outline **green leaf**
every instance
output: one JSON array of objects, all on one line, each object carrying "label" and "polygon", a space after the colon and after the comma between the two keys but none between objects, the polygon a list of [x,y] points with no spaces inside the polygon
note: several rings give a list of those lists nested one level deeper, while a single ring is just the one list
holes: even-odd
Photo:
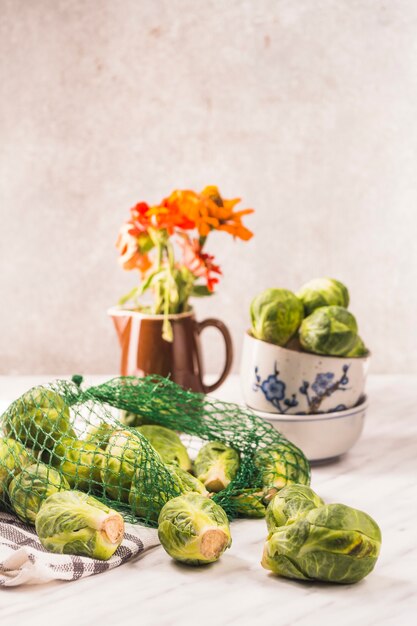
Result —
[{"label": "green leaf", "polygon": [[165,272],[165,271],[164,267],[163,269],[154,271],[148,275],[145,281],[143,281],[138,289],[138,295],[141,295],[148,289],[156,282],[158,278],[162,277]]},{"label": "green leaf", "polygon": [[120,298],[118,302],[119,305],[122,305],[136,296],[138,291],[138,287],[134,287],[132,290],[125,295]]},{"label": "green leaf", "polygon": [[210,296],[213,295],[213,292],[209,290],[207,286],[203,285],[196,285],[192,288],[191,295],[191,296],[200,297]]}]

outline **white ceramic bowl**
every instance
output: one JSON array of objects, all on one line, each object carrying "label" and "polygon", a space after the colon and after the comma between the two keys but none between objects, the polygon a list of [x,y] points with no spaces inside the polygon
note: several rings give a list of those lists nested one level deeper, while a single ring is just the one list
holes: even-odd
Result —
[{"label": "white ceramic bowl", "polygon": [[247,332],[244,339],[240,373],[243,396],[246,403],[249,407],[258,411],[285,414],[306,414],[339,411],[356,406],[365,391],[365,385],[369,362],[369,356],[351,358],[343,357],[323,356],[285,348],[256,339]]},{"label": "white ceramic bowl", "polygon": [[355,407],[344,411],[323,414],[309,415],[282,415],[269,413],[255,412],[270,423],[283,435],[300,448],[311,462],[322,462],[337,458],[346,453],[357,441],[362,433],[367,405],[366,397],[362,402]]}]

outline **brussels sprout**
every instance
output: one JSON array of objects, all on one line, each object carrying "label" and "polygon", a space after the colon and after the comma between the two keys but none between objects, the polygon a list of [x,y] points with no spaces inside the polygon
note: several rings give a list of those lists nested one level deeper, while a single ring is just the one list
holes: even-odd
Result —
[{"label": "brussels sprout", "polygon": [[46,549],[59,554],[66,554],[83,555],[102,560],[107,560],[112,556],[123,539],[124,533],[124,522],[121,515],[91,496],[78,491],[62,491],[51,495],[43,503],[36,517],[36,531],[42,544]]},{"label": "brussels sprout", "polygon": [[252,333],[254,337],[268,342],[283,346],[288,342],[298,329],[302,321],[304,312],[302,303],[292,292],[285,289],[275,289],[271,288],[263,292],[254,298],[250,307],[250,311],[252,326]]},{"label": "brussels sprout", "polygon": [[318,354],[337,356],[346,356],[354,348],[357,337],[357,323],[355,317],[348,311],[344,308],[339,306],[325,306],[317,309],[309,316],[304,319],[301,325],[299,333],[301,344],[304,350]]},{"label": "brussels sprout", "polygon": [[5,501],[7,488],[14,477],[26,466],[33,462],[33,458],[28,450],[25,449],[21,443],[10,438],[0,439],[0,503]]},{"label": "brussels sprout", "polygon": [[11,481],[8,491],[10,500],[13,510],[22,521],[34,524],[36,516],[44,500],[51,495],[59,491],[71,489],[67,480],[51,467],[42,463],[37,463],[27,467]]},{"label": "brussels sprout", "polygon": [[100,447],[100,448],[105,449],[108,444],[111,434],[116,430],[116,426],[115,426],[103,421],[97,425],[90,425],[86,433],[85,441]]},{"label": "brussels sprout", "polygon": [[197,477],[206,487],[210,492],[217,492],[225,488],[234,478],[238,471],[240,463],[239,455],[237,451],[218,441],[211,441],[203,446],[198,453],[194,463],[194,470]]},{"label": "brussels sprout", "polygon": [[281,526],[292,523],[308,512],[312,509],[324,505],[323,500],[308,486],[298,484],[294,484],[283,488],[278,494],[274,496],[267,508],[266,515],[266,521],[269,533],[273,533]]},{"label": "brussels sprout", "polygon": [[366,356],[369,352],[361,338],[357,336],[353,348],[349,351],[350,352],[344,356],[348,357],[361,357]]},{"label": "brussels sprout", "polygon": [[244,517],[251,518],[264,518],[266,513],[265,498],[265,491],[257,489],[248,488],[243,490],[239,494],[232,496],[232,499],[234,507],[234,512]]},{"label": "brussels sprout", "polygon": [[311,280],[303,285],[296,295],[303,303],[306,316],[310,315],[314,310],[320,307],[334,305],[347,308],[349,304],[349,292],[345,285],[335,279],[329,278],[321,278]]},{"label": "brussels sprout", "polygon": [[25,445],[32,448],[36,451],[41,451],[47,448],[51,448],[62,435],[76,437],[71,425],[69,409],[60,395],[49,389],[42,387],[37,387],[28,391],[10,406],[4,417],[4,431],[11,437],[18,440]]},{"label": "brussels sprout", "polygon": [[210,563],[218,560],[221,555],[231,544],[230,528],[226,514],[222,508],[210,499],[195,493],[189,493],[170,500],[161,510],[158,522],[158,533],[162,546],[172,558],[188,564],[195,565]]},{"label": "brussels sprout", "polygon": [[269,498],[286,485],[296,483],[308,485],[310,481],[309,465],[307,460],[300,450],[288,442],[283,442],[272,447],[259,450],[254,457],[254,462],[259,472],[263,485],[269,489]]},{"label": "brussels sprout", "polygon": [[142,518],[148,522],[156,522],[163,506],[172,498],[183,494],[183,483],[180,484],[177,479],[177,475],[169,472],[168,468],[164,465],[160,459],[158,463],[157,456],[150,467],[145,464],[139,465],[134,474],[129,495],[129,502],[133,514],[138,517]]},{"label": "brussels sprout", "polygon": [[131,427],[136,427],[148,423],[147,419],[144,416],[128,411],[121,410],[120,413],[120,421],[125,425]]},{"label": "brussels sprout", "polygon": [[206,488],[204,484],[197,478],[192,475],[188,472],[182,469],[175,464],[166,463],[166,466],[174,477],[181,490],[181,494],[182,493],[192,492],[199,493],[204,496],[208,497],[209,493]]},{"label": "brussels sprout", "polygon": [[374,567],[380,551],[381,535],[379,527],[373,519],[365,513],[341,504],[330,504],[313,509],[293,523],[277,528],[266,542],[261,566],[281,576],[304,580],[318,580],[339,583],[354,583],[365,577]]},{"label": "brussels sprout", "polygon": [[60,471],[66,478],[71,488],[88,491],[101,485],[101,468],[104,462],[105,456],[103,451],[98,445],[68,437],[62,437],[55,446],[50,456],[50,463]]},{"label": "brussels sprout", "polygon": [[141,436],[136,436],[133,432],[126,430],[116,430],[111,436],[108,444],[105,450],[101,471],[101,479],[107,496],[114,500],[125,502],[129,502],[129,494],[134,474],[136,469],[141,462],[143,454],[146,453]]},{"label": "brussels sprout", "polygon": [[150,443],[159,454],[164,462],[177,464],[182,470],[191,471],[191,461],[186,448],[178,436],[174,431],[162,426],[156,425],[143,425],[136,428]]}]

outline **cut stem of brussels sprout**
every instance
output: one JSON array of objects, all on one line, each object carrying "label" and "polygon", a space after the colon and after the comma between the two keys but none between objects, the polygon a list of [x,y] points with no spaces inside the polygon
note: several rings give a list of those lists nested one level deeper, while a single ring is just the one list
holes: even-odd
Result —
[{"label": "cut stem of brussels sprout", "polygon": [[224,467],[220,466],[222,465],[218,463],[211,468],[207,474],[204,482],[205,486],[209,491],[214,492],[218,492],[227,487],[231,482],[229,478],[225,474]]},{"label": "cut stem of brussels sprout", "polygon": [[237,474],[240,463],[240,458],[237,451],[218,441],[211,441],[203,446],[197,455],[194,465],[195,472],[197,477],[205,486],[210,491],[217,492],[227,487]]},{"label": "cut stem of brussels sprout", "polygon": [[205,530],[201,537],[200,544],[200,552],[202,556],[209,560],[217,560],[227,547],[229,543],[229,538],[224,531],[216,528]]},{"label": "cut stem of brussels sprout", "polygon": [[123,537],[124,531],[124,526],[122,518],[119,514],[111,514],[103,520],[101,529],[100,530],[102,534],[106,537],[109,542],[113,544],[119,544]]}]

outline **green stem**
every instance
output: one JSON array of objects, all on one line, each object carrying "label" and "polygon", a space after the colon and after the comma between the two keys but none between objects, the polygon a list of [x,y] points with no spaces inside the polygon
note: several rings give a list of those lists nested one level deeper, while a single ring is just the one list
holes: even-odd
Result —
[{"label": "green stem", "polygon": [[201,251],[202,250],[207,238],[207,236],[202,236],[202,234],[199,238],[199,243]]},{"label": "green stem", "polygon": [[[162,288],[162,283],[159,279],[156,286],[156,299],[154,308],[154,312],[157,314],[160,313],[163,301]],[[159,271],[162,267],[163,257],[163,247],[159,237],[156,242],[157,252],[157,268]]]}]

